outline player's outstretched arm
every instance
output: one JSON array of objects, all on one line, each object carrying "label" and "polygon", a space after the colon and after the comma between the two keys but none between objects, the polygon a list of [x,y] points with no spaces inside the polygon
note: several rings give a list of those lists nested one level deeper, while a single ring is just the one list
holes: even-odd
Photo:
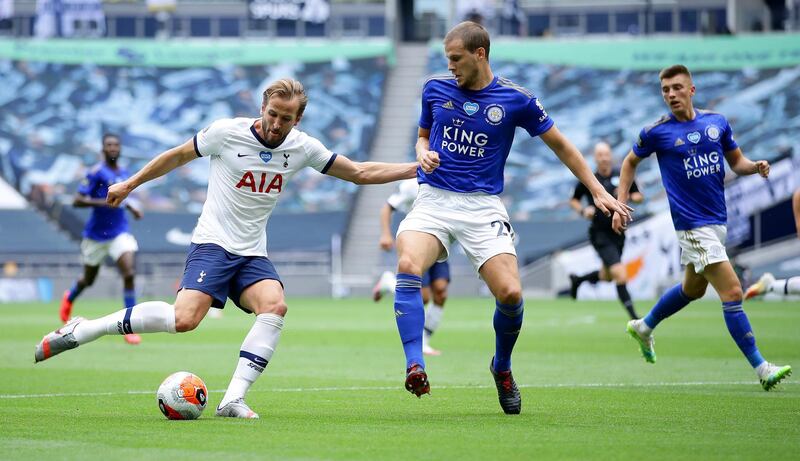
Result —
[{"label": "player's outstretched arm", "polygon": [[78,208],[87,207],[104,207],[108,206],[104,198],[93,198],[89,196],[80,194],[76,194],[73,201],[73,206]]},{"label": "player's outstretched arm", "polygon": [[342,155],[337,155],[333,163],[327,171],[327,174],[359,185],[374,184],[381,184],[404,179],[408,179],[416,177],[416,171],[418,164],[413,162],[405,163],[361,162],[355,162]]},{"label": "player's outstretched arm", "polygon": [[[619,184],[617,189],[618,201],[625,203],[631,198],[629,192],[634,179],[636,169],[641,161],[641,158],[635,155],[633,151],[629,151],[622,163],[620,171]],[[627,222],[617,215],[612,218],[612,229],[616,232],[621,234],[627,227]]]},{"label": "player's outstretched arm", "polygon": [[764,160],[752,161],[745,157],[740,148],[737,148],[727,152],[725,154],[726,159],[732,170],[738,175],[742,176],[755,174],[757,173],[764,178],[768,177],[770,169],[769,161]]},{"label": "player's outstretched arm", "polygon": [[608,193],[596,178],[578,149],[554,126],[539,136],[557,156],[564,165],[568,167],[577,178],[585,185],[592,195],[595,205],[599,209],[607,216],[611,216],[612,212],[619,214],[627,221],[631,219],[632,208],[625,204],[620,202]]},{"label": "player's outstretched arm", "polygon": [[635,173],[638,166],[642,159],[639,157],[631,150],[623,160],[620,172],[618,188],[617,187],[618,200],[626,204],[631,199],[630,189],[635,177]]},{"label": "player's outstretched arm", "polygon": [[198,158],[194,148],[194,141],[191,139],[181,145],[174,147],[160,154],[154,158],[135,174],[125,181],[113,185],[109,187],[108,194],[105,202],[112,206],[119,206],[132,190],[146,182],[164,175],[196,158]]}]

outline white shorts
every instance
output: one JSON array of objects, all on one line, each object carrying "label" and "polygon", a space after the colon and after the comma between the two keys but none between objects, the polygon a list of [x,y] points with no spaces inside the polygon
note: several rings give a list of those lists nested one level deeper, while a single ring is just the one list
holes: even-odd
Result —
[{"label": "white shorts", "polygon": [[426,184],[420,184],[418,195],[411,210],[399,226],[397,234],[407,231],[418,231],[433,235],[443,244],[444,252],[439,255],[438,261],[444,261],[448,258],[450,245],[455,241],[459,242],[476,271],[490,258],[499,254],[507,253],[516,256],[514,244],[514,232],[504,205],[498,196],[484,193],[458,193],[432,187]]},{"label": "white shorts", "polygon": [[125,252],[134,252],[138,251],[138,244],[135,238],[129,233],[123,233],[110,240],[104,241],[98,241],[88,238],[84,238],[81,243],[81,252],[84,265],[93,266],[99,266],[103,261],[106,256],[110,256],[116,262]]},{"label": "white shorts", "polygon": [[693,229],[684,231],[676,231],[681,251],[681,264],[684,265],[692,264],[696,273],[701,274],[706,266],[719,262],[728,261],[725,245],[727,230],[726,225],[708,225]]}]

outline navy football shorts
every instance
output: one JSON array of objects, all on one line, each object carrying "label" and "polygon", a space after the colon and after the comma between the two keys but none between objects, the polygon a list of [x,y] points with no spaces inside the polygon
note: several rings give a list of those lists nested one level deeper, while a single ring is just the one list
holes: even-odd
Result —
[{"label": "navy football shorts", "polygon": [[259,281],[267,279],[275,280],[283,285],[272,263],[266,256],[241,256],[230,253],[218,245],[210,243],[195,244],[191,243],[179,291],[183,289],[191,289],[200,291],[209,295],[213,298],[212,307],[221,308],[225,306],[226,298],[230,298],[240,309],[251,312],[240,305],[240,298],[243,291],[248,287]]},{"label": "navy football shorts", "polygon": [[442,279],[446,279],[449,283],[450,279],[450,274],[449,263],[446,261],[434,263],[423,275],[422,286],[430,286],[433,280]]}]

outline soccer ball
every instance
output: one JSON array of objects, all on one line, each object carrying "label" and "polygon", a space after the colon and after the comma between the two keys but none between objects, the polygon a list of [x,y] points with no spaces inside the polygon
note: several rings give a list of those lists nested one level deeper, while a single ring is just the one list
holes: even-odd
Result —
[{"label": "soccer ball", "polygon": [[207,403],[207,388],[201,378],[189,372],[176,372],[166,378],[159,387],[157,393],[157,400],[160,411],[170,420],[178,420],[197,419],[201,414]]}]

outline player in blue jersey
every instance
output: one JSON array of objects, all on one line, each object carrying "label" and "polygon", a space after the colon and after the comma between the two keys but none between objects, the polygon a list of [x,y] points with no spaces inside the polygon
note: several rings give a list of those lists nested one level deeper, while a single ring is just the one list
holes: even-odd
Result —
[{"label": "player in blue jersey", "polygon": [[[618,197],[621,202],[626,202],[636,168],[642,159],[655,152],[669,203],[672,218],[681,249],[681,262],[686,268],[683,282],[668,290],[660,299],[645,318],[629,321],[627,331],[638,343],[646,361],[654,363],[656,359],[652,332],[661,321],[676,313],[692,301],[702,297],[710,283],[720,296],[725,322],[732,337],[757,374],[764,389],[768,391],[791,373],[791,366],[777,366],[766,361],[759,351],[748,319],[742,307],[742,287],[727,256],[725,246],[727,216],[724,189],[725,159],[736,174],[768,176],[770,167],[766,160],[752,161],[745,157],[733,138],[732,129],[723,115],[706,110],[694,109],[692,101],[695,90],[689,70],[684,65],[675,65],[662,70],[659,75],[663,99],[671,111],[651,125],[641,130],[639,138],[625,159],[621,170]],[[618,233],[628,225],[615,215],[612,225]]]},{"label": "player in blue jersey", "polygon": [[521,412],[521,397],[511,372],[511,354],[522,324],[523,312],[522,291],[513,239],[514,231],[499,195],[503,189],[503,172],[517,126],[522,127],[532,136],[539,136],[567,167],[587,186],[597,207],[605,214],[616,212],[629,219],[631,209],[615,200],[597,180],[579,151],[558,129],[537,98],[529,91],[506,79],[494,75],[489,63],[490,40],[488,31],[474,22],[463,22],[449,31],[444,40],[444,49],[451,75],[432,77],[423,86],[416,155],[420,165],[418,171],[419,193],[412,209],[399,226],[397,238],[398,265],[394,307],[398,329],[406,357],[406,389],[418,397],[430,391],[422,350],[424,311],[420,290],[423,273],[436,262],[447,260],[450,245],[458,240],[469,259],[496,299],[496,306],[493,323],[496,335],[495,354],[490,364],[502,409],[507,415]]},{"label": "player in blue jersey", "polygon": [[[119,136],[112,134],[104,134],[102,141],[103,162],[92,167],[82,182],[74,199],[73,207],[92,207],[92,213],[86,224],[81,245],[84,273],[62,296],[60,311],[60,319],[66,323],[71,316],[74,301],[84,289],[91,286],[94,282],[104,259],[109,256],[114,260],[123,279],[124,288],[123,297],[125,307],[130,308],[136,304],[134,279],[135,275],[135,253],[138,249],[137,240],[128,232],[129,228],[125,213],[126,208],[137,221],[143,214],[129,199],[123,207],[111,207],[105,202],[109,186],[127,179],[129,175],[126,169],[118,165],[121,148]],[[129,344],[139,344],[140,336],[136,334],[128,334],[123,337]]]}]

